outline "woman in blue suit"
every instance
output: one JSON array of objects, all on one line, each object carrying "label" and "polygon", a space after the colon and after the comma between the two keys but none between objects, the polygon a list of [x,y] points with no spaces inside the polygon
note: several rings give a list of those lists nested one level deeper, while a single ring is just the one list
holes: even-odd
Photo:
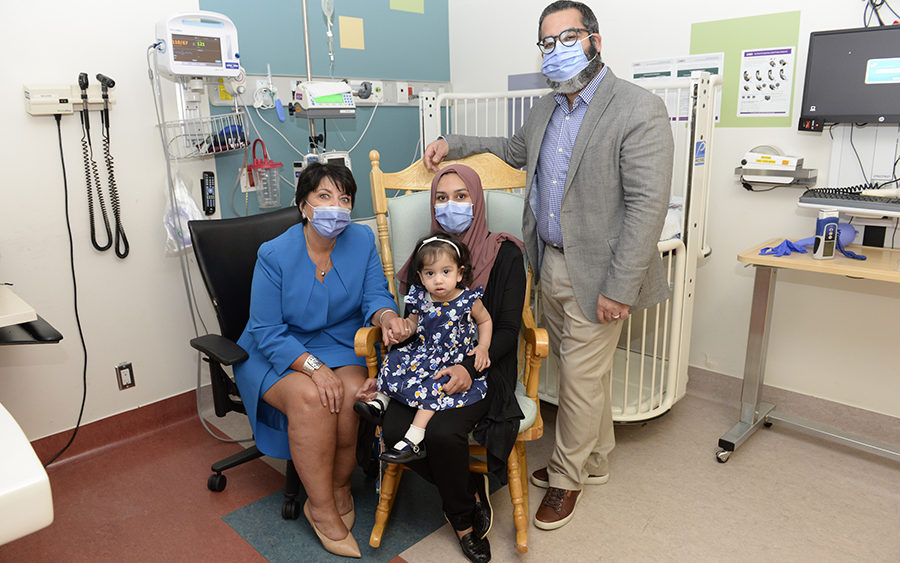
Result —
[{"label": "woman in blue suit", "polygon": [[292,460],[309,498],[303,511],[326,550],[343,556],[360,557],[359,549],[349,530],[355,520],[350,489],[350,475],[356,463],[355,452],[358,419],[352,408],[356,392],[368,376],[363,359],[355,355],[353,346],[356,330],[369,322],[386,330],[403,331],[379,258],[370,228],[349,222],[356,191],[356,184],[348,168],[333,164],[311,164],[298,179],[296,199],[303,221],[260,247],[253,278],[249,321],[238,343],[248,352],[250,358],[233,369],[260,451],[270,456]]}]

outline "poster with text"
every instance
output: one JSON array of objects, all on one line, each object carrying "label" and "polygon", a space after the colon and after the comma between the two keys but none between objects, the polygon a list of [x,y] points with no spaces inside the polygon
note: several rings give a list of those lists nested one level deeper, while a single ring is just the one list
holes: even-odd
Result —
[{"label": "poster with text", "polygon": [[789,116],[791,109],[791,94],[794,70],[795,48],[791,47],[747,50],[742,51],[738,90],[737,117]]}]

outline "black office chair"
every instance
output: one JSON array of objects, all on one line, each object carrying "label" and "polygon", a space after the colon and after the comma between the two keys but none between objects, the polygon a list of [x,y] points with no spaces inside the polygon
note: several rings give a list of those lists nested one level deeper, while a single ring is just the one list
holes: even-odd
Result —
[{"label": "black office chair", "polygon": [[[191,346],[201,352],[209,366],[215,414],[222,418],[230,411],[246,413],[236,385],[222,368],[247,359],[247,353],[236,344],[249,318],[250,294],[252,278],[259,247],[263,242],[273,239],[300,221],[299,209],[292,207],[252,216],[228,219],[189,221],[189,228],[198,265],[217,317],[221,334],[208,334],[191,340]],[[228,483],[223,471],[262,456],[256,445],[249,448],[212,464],[211,468],[214,473],[208,477],[207,486],[212,491],[221,492]],[[282,506],[282,518],[297,519],[301,507],[295,498],[299,490],[300,480],[290,459],[287,464],[285,499]]]}]

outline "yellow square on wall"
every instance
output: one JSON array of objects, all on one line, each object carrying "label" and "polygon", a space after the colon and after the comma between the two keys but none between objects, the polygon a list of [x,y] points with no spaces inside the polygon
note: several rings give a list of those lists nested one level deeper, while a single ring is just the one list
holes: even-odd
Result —
[{"label": "yellow square on wall", "polygon": [[390,9],[395,10],[424,14],[424,0],[390,0]]},{"label": "yellow square on wall", "polygon": [[339,25],[340,47],[347,49],[356,49],[365,50],[364,39],[364,30],[363,19],[359,18],[343,16],[339,16]]}]

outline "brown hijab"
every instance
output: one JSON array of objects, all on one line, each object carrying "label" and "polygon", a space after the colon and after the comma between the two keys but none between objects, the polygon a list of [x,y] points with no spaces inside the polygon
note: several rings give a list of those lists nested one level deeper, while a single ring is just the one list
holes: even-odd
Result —
[{"label": "brown hijab", "polygon": [[[506,240],[513,242],[522,250],[524,244],[517,238],[507,233],[490,233],[487,226],[485,201],[480,177],[472,168],[457,163],[442,168],[433,178],[431,186],[430,206],[431,218],[431,232],[444,232],[442,228],[435,218],[434,209],[437,185],[445,174],[456,173],[466,186],[473,204],[473,222],[467,230],[457,235],[469,248],[473,270],[473,280],[470,288],[486,285],[502,242]],[[412,259],[412,255],[397,273],[401,295],[408,291],[409,270]]]}]

